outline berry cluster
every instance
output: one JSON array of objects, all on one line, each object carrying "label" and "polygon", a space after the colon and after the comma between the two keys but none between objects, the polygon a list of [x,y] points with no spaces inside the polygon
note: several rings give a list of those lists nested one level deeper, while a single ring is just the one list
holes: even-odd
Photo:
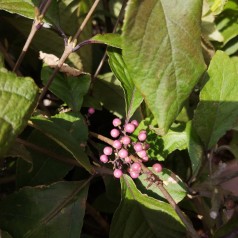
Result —
[{"label": "berry cluster", "polygon": [[[135,119],[129,122],[122,126],[122,122],[119,118],[115,118],[112,123],[115,128],[111,130],[110,134],[114,140],[112,146],[113,147],[107,146],[103,149],[103,153],[100,157],[100,161],[103,163],[113,163],[114,177],[119,178],[121,177],[123,173],[122,171],[126,168],[130,175],[133,179],[138,178],[141,172],[142,168],[141,164],[149,160],[147,151],[149,148],[149,144],[146,143],[147,136],[147,132],[145,130],[141,130],[138,135],[136,142],[132,142],[128,134],[132,134],[138,126],[138,123]],[[160,172],[162,169],[161,165],[157,163],[158,164],[154,164],[153,168],[155,172]],[[139,158],[138,162],[133,162],[129,155],[133,155]],[[114,160],[109,160],[109,157],[112,155],[116,156]]]}]

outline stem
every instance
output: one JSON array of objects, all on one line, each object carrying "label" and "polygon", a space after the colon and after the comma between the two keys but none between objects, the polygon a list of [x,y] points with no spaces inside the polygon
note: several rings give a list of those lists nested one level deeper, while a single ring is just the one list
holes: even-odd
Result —
[{"label": "stem", "polygon": [[[141,164],[143,172],[147,174],[147,175],[156,179],[155,183],[158,187],[166,199],[174,209],[181,220],[184,224],[191,237],[195,238],[199,238],[199,237],[193,226],[191,222],[188,218],[182,211],[171,196],[168,192],[164,187],[162,182],[159,177],[150,170],[143,164],[142,164],[138,158],[132,155],[130,155],[130,157],[132,160]],[[112,146],[113,142],[114,141],[102,135],[92,132],[90,132],[90,135]]]},{"label": "stem", "polygon": [[72,40],[73,41],[77,40],[82,31],[92,15],[98,4],[100,0],[95,0],[95,1],[91,8],[87,14],[85,18],[80,26],[78,30],[74,36]]},{"label": "stem", "polygon": [[27,39],[20,55],[13,69],[13,72],[17,72],[18,69],[31,43],[33,38],[38,30],[40,29],[43,24],[42,19],[43,19],[46,12],[51,2],[51,0],[47,0],[43,2],[39,13],[37,13],[37,14],[34,21],[33,22],[31,30]]},{"label": "stem", "polygon": [[2,184],[6,184],[12,182],[14,182],[16,180],[16,176],[15,175],[11,175],[11,176],[1,178],[0,181],[0,186]]}]

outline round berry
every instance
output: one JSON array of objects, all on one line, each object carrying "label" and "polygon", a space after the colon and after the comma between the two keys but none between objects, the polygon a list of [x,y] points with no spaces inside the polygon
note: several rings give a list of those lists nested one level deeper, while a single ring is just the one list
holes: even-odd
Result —
[{"label": "round berry", "polygon": [[143,148],[143,147],[141,143],[136,143],[136,145],[135,143],[133,147],[136,152],[138,152],[144,149]]},{"label": "round berry", "polygon": [[107,163],[108,161],[108,156],[104,154],[100,156],[100,161],[103,163]]},{"label": "round berry", "polygon": [[131,166],[131,168],[130,172],[134,171],[135,172],[140,173],[141,169],[141,167],[140,163],[135,162],[135,164],[134,162]]},{"label": "round berry", "polygon": [[128,155],[128,151],[127,150],[122,148],[118,153],[118,156],[121,158],[126,158]]},{"label": "round berry", "polygon": [[119,118],[115,118],[115,120],[114,118],[112,122],[113,126],[117,127],[121,125],[121,120]]},{"label": "round berry", "polygon": [[143,158],[142,156],[142,160],[143,162],[147,162],[149,159],[149,157],[148,156],[144,156]]},{"label": "round berry", "polygon": [[119,130],[117,129],[112,129],[110,133],[113,138],[117,138],[120,134]]},{"label": "round berry", "polygon": [[126,145],[130,144],[131,140],[129,136],[123,136],[121,139],[122,144]]},{"label": "round berry", "polygon": [[154,171],[158,173],[162,171],[162,165],[158,163],[155,163],[152,167]]},{"label": "round berry", "polygon": [[126,124],[124,128],[125,130],[125,132],[129,133],[133,133],[135,129],[135,125],[134,125],[130,123],[129,123],[127,124]]},{"label": "round berry", "polygon": [[114,140],[113,143],[113,147],[116,149],[121,149],[122,145],[120,141],[118,140]]},{"label": "round berry", "polygon": [[138,136],[139,141],[145,141],[147,137],[147,134],[146,133],[142,133],[140,132]]},{"label": "round berry", "polygon": [[127,157],[124,159],[126,163],[130,163],[131,161],[130,157]]},{"label": "round berry", "polygon": [[122,175],[123,174],[121,170],[119,169],[115,169],[113,173],[114,177],[116,178],[120,178]]},{"label": "round berry", "polygon": [[140,150],[142,151],[137,152],[137,155],[141,158],[145,157],[146,155],[147,157],[147,154],[145,150]]},{"label": "round berry", "polygon": [[130,174],[131,178],[135,179],[139,177],[139,173],[135,171],[130,171]]},{"label": "round berry", "polygon": [[109,156],[110,155],[112,154],[112,148],[108,146],[104,148],[103,151],[104,154]]},{"label": "round berry", "polygon": [[131,123],[132,124],[136,127],[138,127],[139,124],[137,120],[132,120]]},{"label": "round berry", "polygon": [[151,146],[147,143],[144,143],[143,148],[146,150],[148,150],[150,147]]},{"label": "round berry", "polygon": [[95,109],[92,107],[91,106],[88,110],[88,114],[92,115],[93,114],[95,113]]}]

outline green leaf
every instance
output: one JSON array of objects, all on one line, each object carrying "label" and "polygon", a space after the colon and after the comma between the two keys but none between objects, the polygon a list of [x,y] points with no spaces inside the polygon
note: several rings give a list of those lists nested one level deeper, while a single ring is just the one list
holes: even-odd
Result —
[{"label": "green leaf", "polygon": [[[15,13],[23,16],[27,18],[34,19],[35,17],[35,7],[39,7],[42,1],[40,0],[23,0],[25,1],[19,0],[0,0],[0,9],[7,11],[11,13]],[[54,24],[59,25],[59,18],[58,3],[55,1],[51,1],[51,2],[45,16],[46,20]]]},{"label": "green leaf", "polygon": [[[10,195],[0,202],[0,227],[8,232],[15,238],[36,238],[49,237],[53,238],[64,237],[71,238],[80,236],[85,210],[88,186],[82,187],[83,182],[59,182],[48,186],[27,187],[20,190],[20,191]],[[80,191],[72,197],[72,196],[78,189]]]},{"label": "green leaf", "polygon": [[7,151],[14,141],[16,137],[20,134],[27,124],[27,121],[30,117],[33,111],[35,106],[38,93],[38,88],[32,79],[28,77],[24,78],[18,77],[14,74],[9,72],[0,71],[0,126],[0,157],[4,156]]},{"label": "green leaf", "polygon": [[223,10],[225,5],[228,1],[229,0],[215,0],[212,6],[211,7],[211,11],[216,15],[220,14]]},{"label": "green leaf", "polygon": [[[175,201],[177,203],[183,200],[187,193],[185,184],[183,183],[181,179],[169,170],[167,169],[163,169],[161,173],[156,173],[163,182],[163,184],[165,188]],[[147,175],[145,174],[141,174],[143,175],[140,175],[136,183],[138,184],[138,188],[144,193],[149,195],[150,196],[155,198],[158,199],[164,198],[165,201],[165,199],[163,195],[159,189],[156,185],[157,184],[152,184],[150,187],[150,183],[147,179],[146,181]],[[153,168],[148,168],[151,169]]]},{"label": "green leaf", "polygon": [[202,4],[201,0],[188,1],[180,0],[175,4],[173,0],[149,0],[145,1],[134,0],[130,0],[127,7],[123,29],[122,40],[123,57],[132,78],[136,86],[143,96],[148,106],[155,117],[161,130],[166,133],[171,124],[172,124],[182,108],[184,102],[188,97],[204,71],[205,67],[202,54],[200,38],[201,34],[200,27],[200,23]]},{"label": "green leaf", "polygon": [[[61,73],[56,76],[49,89],[51,91],[58,97],[64,101],[73,111],[79,111],[81,108],[83,102],[83,98],[86,94],[88,91],[90,85],[91,79],[90,75],[84,74],[79,75],[78,77],[68,76],[65,75]],[[51,75],[53,71],[50,67],[46,66],[45,65],[42,69],[41,76],[42,79],[44,84],[46,84]]]},{"label": "green leaf", "polygon": [[191,121],[189,121],[186,126],[187,140],[187,144],[189,156],[190,158],[193,175],[194,176],[196,176],[199,170],[202,163],[203,155],[203,148],[202,143],[196,131],[193,126]]},{"label": "green leaf", "polygon": [[238,68],[238,64],[227,56],[224,52],[217,51],[210,64],[208,71],[209,79],[203,88],[200,94],[200,102],[195,112],[193,120],[193,124],[197,132],[206,148],[210,148],[216,144],[219,139],[226,133],[226,131],[232,128],[238,117],[238,95],[237,93],[238,89],[237,78]]},{"label": "green leaf", "polygon": [[114,238],[142,238],[140,237],[147,238],[173,238],[186,237],[185,229],[182,223],[175,212],[169,204],[159,201],[146,195],[140,193],[137,189],[132,179],[125,174],[121,180],[122,192],[122,200],[120,205],[115,213],[113,218],[109,237]]},{"label": "green leaf", "polygon": [[112,71],[120,82],[124,90],[125,96],[126,105],[127,119],[130,119],[138,107],[139,107],[143,100],[143,98],[141,94],[136,88],[130,76],[121,54],[121,51],[117,49],[111,48],[109,48],[107,52],[108,52],[109,60],[109,64]]},{"label": "green leaf", "polygon": [[91,40],[95,41],[99,43],[107,44],[107,45],[121,49],[122,45],[122,40],[120,35],[115,33],[108,33],[106,34],[98,34],[91,38]]},{"label": "green leaf", "polygon": [[39,116],[37,117],[32,117],[31,120],[32,126],[40,131],[60,145],[65,149],[70,152],[79,163],[82,166],[88,171],[93,174],[93,170],[89,161],[89,159],[86,154],[80,146],[79,142],[66,130],[63,128],[57,123],[51,120]]},{"label": "green leaf", "polygon": [[[18,188],[25,186],[34,186],[44,184],[49,184],[63,179],[68,172],[72,169],[72,165],[67,164],[58,160],[57,160],[50,155],[45,154],[30,148],[28,148],[28,153],[30,153],[32,160],[32,164],[27,163],[21,159],[18,159],[17,164],[17,175],[16,184]],[[74,159],[70,153],[65,150],[56,143],[35,129],[31,134],[27,140],[29,143],[33,144],[39,148],[50,151],[50,153],[54,153],[57,157],[61,157],[69,159]]]}]

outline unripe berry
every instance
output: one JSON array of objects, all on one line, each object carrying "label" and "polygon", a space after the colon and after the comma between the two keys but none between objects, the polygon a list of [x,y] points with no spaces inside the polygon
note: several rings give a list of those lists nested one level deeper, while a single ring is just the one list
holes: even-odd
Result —
[{"label": "unripe berry", "polygon": [[139,173],[135,171],[130,171],[130,174],[131,178],[135,179],[139,177]]},{"label": "unripe berry", "polygon": [[155,163],[152,167],[154,171],[158,173],[162,171],[162,165],[158,163]]},{"label": "unripe berry", "polygon": [[146,133],[142,133],[140,132],[138,136],[139,141],[145,141],[147,137],[147,134]]},{"label": "unripe berry", "polygon": [[122,175],[123,174],[121,170],[119,169],[115,169],[113,173],[114,177],[116,178],[120,178]]},{"label": "unripe berry", "polygon": [[115,118],[115,120],[114,118],[112,122],[113,126],[117,127],[121,125],[121,120],[119,118]]},{"label": "unripe berry", "polygon": [[88,110],[88,114],[92,115],[93,114],[95,113],[95,109],[92,107],[91,106]]},{"label": "unripe berry", "polygon": [[138,127],[139,124],[137,120],[132,120],[131,123],[132,124],[136,127]]},{"label": "unripe berry", "polygon": [[108,161],[108,156],[104,154],[100,156],[100,161],[103,163],[107,163]]},{"label": "unripe berry", "polygon": [[119,130],[117,129],[112,129],[110,133],[113,138],[117,138],[120,134]]},{"label": "unripe berry", "polygon": [[143,148],[143,147],[141,143],[136,143],[136,145],[135,143],[133,147],[136,152],[138,152],[144,149]]},{"label": "unripe berry", "polygon": [[135,126],[133,124],[129,123],[127,124],[126,124],[124,128],[125,130],[125,132],[129,133],[133,133],[135,129]]},{"label": "unripe berry", "polygon": [[108,146],[104,148],[103,151],[104,154],[109,156],[110,155],[112,154],[112,148]]},{"label": "unripe berry", "polygon": [[121,139],[122,144],[126,145],[130,144],[131,140],[129,136],[123,136]]},{"label": "unripe berry", "polygon": [[115,140],[114,142],[113,140],[113,147],[116,149],[121,149],[122,145],[120,141],[119,140]]},{"label": "unripe berry", "polygon": [[118,156],[123,159],[124,157],[125,159],[128,155],[128,151],[127,150],[122,148],[118,153]]},{"label": "unripe berry", "polygon": [[140,150],[142,151],[137,152],[137,155],[141,158],[145,157],[146,155],[147,157],[147,154],[145,150]]},{"label": "unripe berry", "polygon": [[141,167],[140,163],[135,162],[135,164],[134,162],[131,166],[130,172],[134,171],[135,172],[140,173],[141,169]]}]

